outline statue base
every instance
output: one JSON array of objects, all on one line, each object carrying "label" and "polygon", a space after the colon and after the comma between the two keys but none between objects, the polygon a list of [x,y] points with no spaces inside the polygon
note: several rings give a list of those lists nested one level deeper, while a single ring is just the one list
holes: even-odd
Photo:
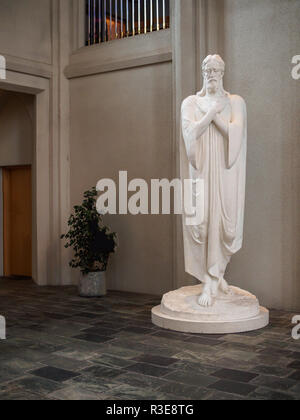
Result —
[{"label": "statue base", "polygon": [[164,295],[160,306],[153,308],[152,313],[152,322],[159,327],[180,332],[200,334],[226,334],[247,332],[265,328],[269,323],[269,311],[259,305],[257,298],[253,295],[243,290],[231,286],[228,294],[219,293],[211,307],[201,307],[198,303],[198,299],[202,291],[202,284],[197,286],[185,287],[168,293]]}]

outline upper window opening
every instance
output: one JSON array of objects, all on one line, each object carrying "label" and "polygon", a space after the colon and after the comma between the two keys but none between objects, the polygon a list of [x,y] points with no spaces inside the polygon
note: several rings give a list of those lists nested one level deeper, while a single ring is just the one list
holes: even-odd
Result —
[{"label": "upper window opening", "polygon": [[86,0],[86,45],[92,45],[117,39],[139,35],[162,30],[169,28],[170,24],[170,11],[169,0]]}]

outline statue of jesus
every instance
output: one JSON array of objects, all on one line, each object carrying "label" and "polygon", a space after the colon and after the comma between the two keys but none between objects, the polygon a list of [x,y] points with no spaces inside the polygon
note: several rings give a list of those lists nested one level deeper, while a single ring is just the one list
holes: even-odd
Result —
[{"label": "statue of jesus", "polygon": [[247,115],[245,101],[239,96],[230,94],[223,89],[223,80],[225,69],[225,63],[219,55],[210,55],[204,61],[202,66],[204,82],[203,89],[197,94],[186,98],[182,105],[182,122],[183,146],[181,152],[181,170],[183,179],[191,179],[196,183],[201,178],[204,182],[204,218],[201,224],[196,226],[183,226],[186,271],[204,284],[198,303],[203,307],[212,306],[219,293],[229,293],[229,287],[224,278],[226,268],[232,256],[242,248],[243,236],[246,167],[247,135]]}]

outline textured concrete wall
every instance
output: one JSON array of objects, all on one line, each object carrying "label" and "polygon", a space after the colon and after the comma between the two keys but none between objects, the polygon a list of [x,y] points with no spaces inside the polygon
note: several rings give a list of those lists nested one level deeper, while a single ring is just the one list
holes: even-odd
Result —
[{"label": "textured concrete wall", "polygon": [[299,23],[300,19],[300,2],[296,0],[224,0],[225,24],[224,48],[227,65],[226,82],[226,89],[244,96],[248,106],[248,173],[244,249],[234,257],[227,275],[232,282],[257,294],[263,303],[271,307],[300,310],[300,211],[300,183],[300,149],[299,145],[300,133],[299,119],[300,111],[300,80],[296,81],[291,78],[291,58],[300,53]]},{"label": "textured concrete wall", "polygon": [[[72,204],[81,203],[82,193],[96,184],[99,179],[106,178],[118,179],[119,170],[127,170],[129,179],[142,178],[148,181],[152,178],[172,178],[172,67],[170,63],[165,63],[70,80],[71,94],[71,196]],[[160,294],[172,288],[172,216],[129,216],[110,216],[105,219],[119,235],[120,245],[117,253],[112,262],[109,274],[109,287],[113,289]]]},{"label": "textured concrete wall", "polygon": [[20,58],[34,60],[38,62],[51,64],[52,60],[51,51],[51,0],[0,0],[0,50],[3,55],[7,54]]}]

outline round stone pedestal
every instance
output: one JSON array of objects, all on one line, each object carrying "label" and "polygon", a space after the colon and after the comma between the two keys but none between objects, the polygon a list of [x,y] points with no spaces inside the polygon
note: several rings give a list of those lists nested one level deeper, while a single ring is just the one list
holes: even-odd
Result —
[{"label": "round stone pedestal", "polygon": [[176,331],[189,333],[218,334],[241,333],[260,329],[266,327],[269,323],[269,311],[259,306],[259,302],[255,296],[245,291],[235,287],[230,287],[230,292],[227,294],[220,293],[218,297],[214,299],[213,305],[207,308],[201,307],[198,303],[198,299],[202,291],[202,285],[186,287],[170,292],[163,296],[161,305],[152,309],[152,322],[159,327]]}]

